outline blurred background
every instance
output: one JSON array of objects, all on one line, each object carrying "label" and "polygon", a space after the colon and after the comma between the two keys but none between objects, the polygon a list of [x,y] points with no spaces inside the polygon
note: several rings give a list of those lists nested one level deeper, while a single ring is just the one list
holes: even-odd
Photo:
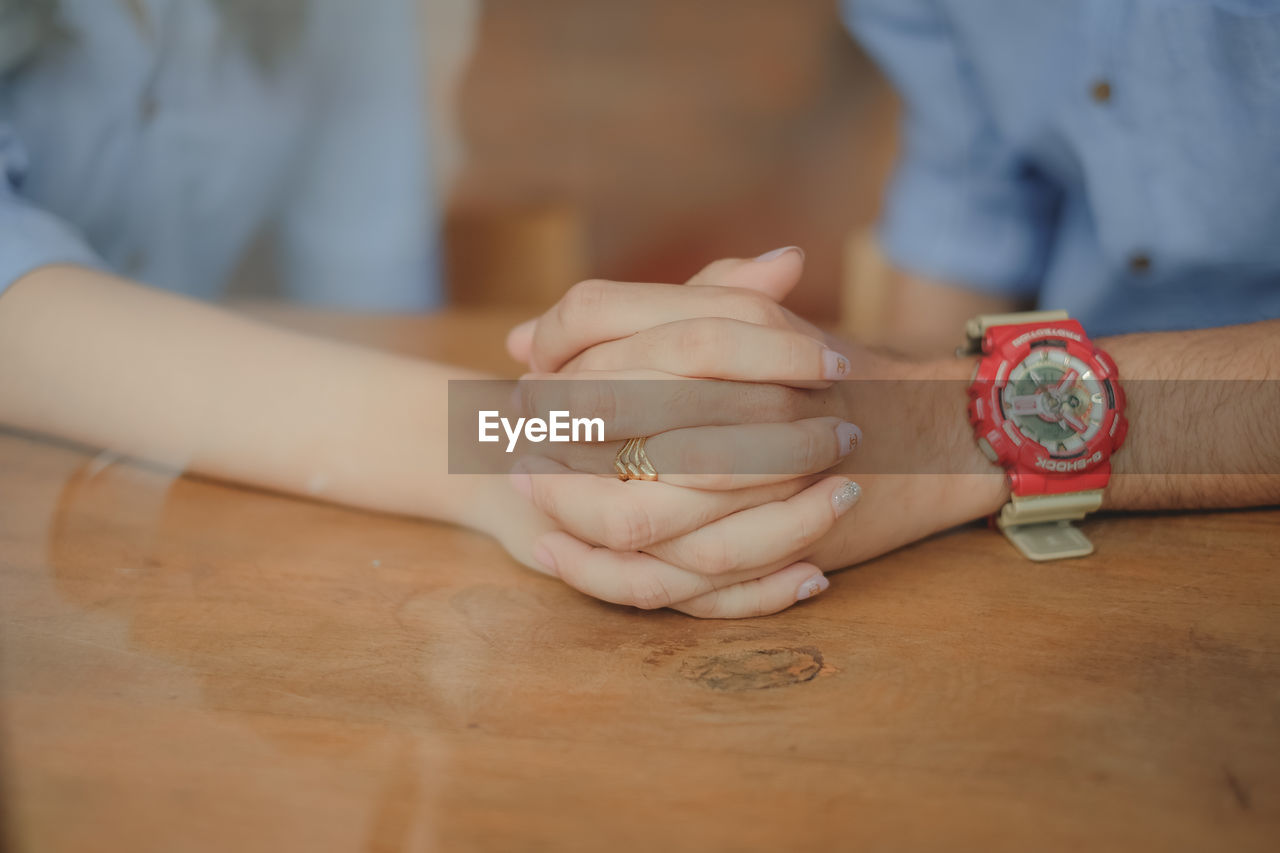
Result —
[{"label": "blurred background", "polygon": [[453,304],[550,305],[571,283],[584,277],[681,282],[709,261],[722,256],[752,256],[788,243],[802,245],[808,258],[805,280],[787,304],[814,320],[835,324],[859,296],[851,292],[852,269],[877,262],[868,253],[868,236],[894,156],[897,106],[894,96],[841,24],[834,0],[647,0],[643,3],[588,0],[421,0],[435,166],[445,214],[446,275]]}]

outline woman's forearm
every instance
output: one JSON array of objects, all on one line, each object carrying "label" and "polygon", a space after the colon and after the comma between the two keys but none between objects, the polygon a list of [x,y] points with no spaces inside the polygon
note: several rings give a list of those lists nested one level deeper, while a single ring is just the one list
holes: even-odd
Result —
[{"label": "woman's forearm", "polygon": [[447,483],[447,380],[473,373],[277,329],[195,301],[155,291],[96,271],[70,266],[43,268],[27,275],[0,298],[0,422],[147,459],[184,471],[372,509],[471,523],[482,479],[459,477]]}]

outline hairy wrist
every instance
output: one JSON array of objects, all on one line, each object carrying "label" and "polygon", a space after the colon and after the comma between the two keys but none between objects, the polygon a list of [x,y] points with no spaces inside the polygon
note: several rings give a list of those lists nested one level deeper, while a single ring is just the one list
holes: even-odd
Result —
[{"label": "hairy wrist", "polygon": [[1187,509],[1275,504],[1280,498],[1280,432],[1274,414],[1280,402],[1280,387],[1273,378],[1280,369],[1280,348],[1276,343],[1280,320],[1238,326],[1190,331],[1132,334],[1104,339],[1097,342],[1116,363],[1127,399],[1128,437],[1112,458],[1113,474],[1104,505],[1116,509]]}]

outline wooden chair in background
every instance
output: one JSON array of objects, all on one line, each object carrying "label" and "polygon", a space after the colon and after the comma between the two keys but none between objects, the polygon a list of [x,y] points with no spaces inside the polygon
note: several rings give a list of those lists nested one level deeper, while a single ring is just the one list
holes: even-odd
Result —
[{"label": "wooden chair in background", "polygon": [[893,285],[893,273],[891,265],[879,246],[874,228],[866,227],[851,231],[844,244],[843,271],[840,297],[839,330],[850,339],[866,345],[876,345],[884,343],[883,333],[889,318],[891,289]]}]

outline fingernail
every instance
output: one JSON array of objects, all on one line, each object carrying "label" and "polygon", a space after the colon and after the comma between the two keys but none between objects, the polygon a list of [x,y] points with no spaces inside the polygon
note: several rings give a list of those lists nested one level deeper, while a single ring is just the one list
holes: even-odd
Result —
[{"label": "fingernail", "polygon": [[789,252],[794,252],[799,253],[801,260],[805,257],[804,251],[799,246],[788,246],[772,250],[760,255],[754,259],[757,262],[768,262],[780,257]]},{"label": "fingernail", "polygon": [[509,475],[509,480],[513,489],[527,499],[532,499],[532,482],[530,473],[518,470],[514,470]]},{"label": "fingernail", "polygon": [[829,580],[821,573],[810,578],[801,584],[798,589],[796,595],[796,601],[806,600],[815,596],[829,588],[830,584]]},{"label": "fingernail", "polygon": [[858,483],[852,481],[848,481],[834,492],[831,500],[837,516],[843,514],[859,501],[861,489]]},{"label": "fingernail", "polygon": [[534,545],[533,554],[535,561],[545,568],[549,574],[558,576],[556,564],[554,557],[550,550],[543,543],[538,543]]},{"label": "fingernail", "polygon": [[840,456],[844,457],[858,448],[862,441],[862,432],[857,425],[847,422],[842,422],[837,426],[836,431]]},{"label": "fingernail", "polygon": [[823,378],[829,380],[837,380],[849,378],[850,370],[849,360],[841,354],[830,349],[825,349],[823,353]]}]

